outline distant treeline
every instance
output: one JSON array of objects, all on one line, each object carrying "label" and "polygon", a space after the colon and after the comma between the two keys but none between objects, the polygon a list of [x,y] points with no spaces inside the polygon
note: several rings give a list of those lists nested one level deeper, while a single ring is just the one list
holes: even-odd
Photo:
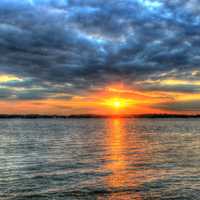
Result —
[{"label": "distant treeline", "polygon": [[10,115],[4,114],[0,114],[0,118],[25,118],[30,119],[45,118],[67,118],[67,116],[55,115],[45,115],[31,114],[24,115],[18,114],[20,115],[16,114],[18,115]]},{"label": "distant treeline", "polygon": [[84,114],[82,115],[71,115],[67,117],[70,118],[200,118],[200,114],[198,115],[192,115],[176,114],[139,114],[135,115],[137,114],[129,115],[98,115],[88,114]]},{"label": "distant treeline", "polygon": [[175,114],[150,114],[126,115],[98,115],[90,114],[72,115],[42,115],[36,114],[18,115],[14,115],[0,114],[0,118],[6,118],[4,119],[15,118],[35,119],[40,118],[48,118],[46,119],[53,118],[63,118],[61,119],[70,118],[200,118],[200,114],[196,115]]}]

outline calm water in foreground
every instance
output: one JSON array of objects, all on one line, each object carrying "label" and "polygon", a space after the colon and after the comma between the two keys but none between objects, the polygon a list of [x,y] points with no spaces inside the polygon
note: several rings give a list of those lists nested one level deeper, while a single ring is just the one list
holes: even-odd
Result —
[{"label": "calm water in foreground", "polygon": [[80,199],[99,200],[103,199],[114,200],[126,200],[133,199],[137,200],[178,199],[192,199],[196,200],[200,199],[200,119],[33,119],[4,119],[0,121],[0,200],[8,200],[73,200]]}]

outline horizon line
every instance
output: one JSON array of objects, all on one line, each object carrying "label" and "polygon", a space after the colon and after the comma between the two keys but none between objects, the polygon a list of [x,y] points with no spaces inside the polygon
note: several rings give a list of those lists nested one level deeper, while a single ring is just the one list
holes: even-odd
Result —
[{"label": "horizon line", "polygon": [[200,118],[200,113],[198,114],[175,114],[163,113],[157,114],[149,113],[147,114],[127,114],[117,115],[115,114],[111,115],[93,114],[74,114],[66,115],[48,114],[0,114],[0,119],[5,118],[9,119],[10,118],[31,118],[29,119],[38,118]]}]

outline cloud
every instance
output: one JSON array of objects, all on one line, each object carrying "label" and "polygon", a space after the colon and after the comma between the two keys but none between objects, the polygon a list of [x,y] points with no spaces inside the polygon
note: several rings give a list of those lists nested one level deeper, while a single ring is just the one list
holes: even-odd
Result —
[{"label": "cloud", "polygon": [[154,108],[165,109],[163,110],[172,111],[180,112],[182,111],[193,112],[193,113],[197,112],[197,113],[199,112],[200,104],[199,99],[198,101],[196,100],[197,101],[193,100],[195,101],[190,101],[174,102],[168,102],[155,105],[154,104]]},{"label": "cloud", "polygon": [[[66,93],[72,96],[78,93],[83,93],[99,87],[103,87],[108,84],[114,82],[121,81],[133,87],[136,85],[140,88],[146,90],[155,90],[187,92],[199,92],[196,86],[192,85],[184,86],[170,86],[150,84],[146,85],[138,85],[137,82],[149,79],[155,80],[159,79],[161,74],[166,74],[165,78],[170,79],[172,76],[178,79],[182,78],[182,74],[186,74],[190,73],[189,79],[199,80],[199,76],[190,74],[197,69],[198,71],[200,58],[200,38],[199,33],[200,17],[197,0],[180,0],[172,1],[150,0],[124,0],[122,1],[110,0],[15,0],[11,1],[7,0],[0,0],[0,74],[10,74],[32,81],[26,81],[16,84],[14,89],[10,86],[7,91],[15,92],[16,98],[21,99],[29,99],[48,98],[61,93]],[[16,87],[23,88],[28,91],[24,92],[16,91]],[[36,90],[29,87],[36,87],[36,86],[43,89]],[[173,74],[169,73],[174,70]]]}]

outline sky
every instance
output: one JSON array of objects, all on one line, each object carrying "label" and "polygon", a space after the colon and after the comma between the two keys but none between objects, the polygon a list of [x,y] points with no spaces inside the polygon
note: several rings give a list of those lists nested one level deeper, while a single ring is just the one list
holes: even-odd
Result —
[{"label": "sky", "polygon": [[127,114],[136,113],[200,113],[200,13],[199,0],[0,0],[0,113],[5,114],[81,114],[85,113],[106,114],[110,112],[119,112],[119,108],[114,108],[114,102],[119,101],[121,105],[120,112]]}]

